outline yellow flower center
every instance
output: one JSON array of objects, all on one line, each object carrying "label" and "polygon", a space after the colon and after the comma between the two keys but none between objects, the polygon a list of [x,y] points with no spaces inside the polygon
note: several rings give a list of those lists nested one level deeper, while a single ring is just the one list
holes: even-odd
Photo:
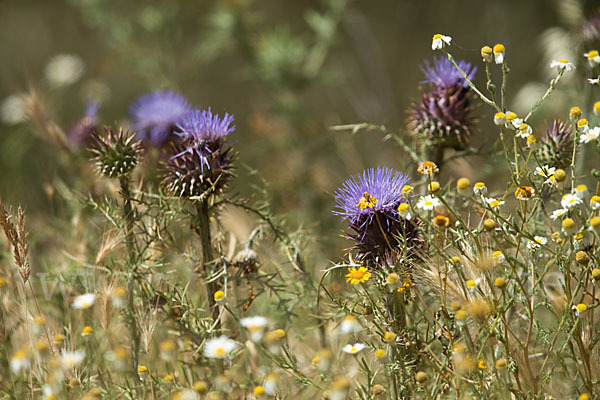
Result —
[{"label": "yellow flower center", "polygon": [[219,290],[214,293],[214,300],[218,302],[221,301],[226,298],[226,295],[224,291]]},{"label": "yellow flower center", "polygon": [[593,106],[594,112],[599,113],[600,113],[600,101],[596,101],[598,102],[595,102]]},{"label": "yellow flower center", "polygon": [[584,127],[584,126],[588,125],[588,123],[587,119],[584,118],[582,119],[577,122],[577,126],[580,128]]},{"label": "yellow flower center", "polygon": [[367,208],[371,209],[376,205],[378,201],[375,197],[367,193],[369,192],[364,192],[357,205],[358,210],[359,209],[367,209]]},{"label": "yellow flower center", "polygon": [[493,251],[492,257],[496,259],[503,255],[501,251],[495,251],[494,253]]},{"label": "yellow flower center", "polygon": [[500,119],[505,118],[506,115],[502,112],[499,112],[494,115],[495,118]]},{"label": "yellow flower center", "polygon": [[493,52],[496,54],[500,53],[504,53],[505,52],[505,48],[504,45],[500,44],[496,44],[493,48]]},{"label": "yellow flower center", "polygon": [[570,109],[570,116],[576,118],[580,117],[582,114],[582,112],[580,108],[575,106]]},{"label": "yellow flower center", "polygon": [[499,207],[500,204],[498,200],[493,200],[490,202],[490,206],[493,207]]},{"label": "yellow flower center", "polygon": [[529,129],[529,125],[527,124],[521,124],[519,127],[519,131],[522,132],[527,132]]},{"label": "yellow flower center", "polygon": [[576,306],[577,311],[581,313],[585,312],[587,310],[587,306],[585,304],[581,304],[581,303]]},{"label": "yellow flower center", "polygon": [[224,348],[220,347],[218,348],[217,348],[215,352],[217,356],[223,357],[222,356],[226,355],[226,352]]},{"label": "yellow flower center", "polygon": [[587,57],[591,60],[599,56],[599,52],[596,50],[591,50],[590,52],[589,50]]},{"label": "yellow flower center", "polygon": [[567,63],[568,65],[568,61],[563,59],[561,60],[559,60],[559,62],[566,65]]},{"label": "yellow flower center", "polygon": [[442,34],[436,34],[433,36],[433,40],[440,40],[442,38]]},{"label": "yellow flower center", "polygon": [[506,119],[509,123],[518,117],[516,113],[512,112],[508,112],[507,114],[506,112]]},{"label": "yellow flower center", "polygon": [[399,213],[402,213],[408,210],[409,208],[409,207],[408,203],[400,203],[397,209]]},{"label": "yellow flower center", "polygon": [[401,191],[402,191],[403,194],[408,194],[412,192],[413,191],[413,187],[409,185],[404,185]]}]

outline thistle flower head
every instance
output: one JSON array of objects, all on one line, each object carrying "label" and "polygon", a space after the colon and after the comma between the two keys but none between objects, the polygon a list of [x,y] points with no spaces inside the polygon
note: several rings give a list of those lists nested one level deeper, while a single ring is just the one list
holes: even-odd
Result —
[{"label": "thistle flower head", "polygon": [[[454,89],[461,87],[465,88],[468,86],[467,82],[455,66],[445,57],[436,57],[432,65],[427,59],[420,68],[426,79],[421,83],[431,83],[437,90]],[[470,80],[474,78],[477,68],[465,61],[459,61],[457,64]]]},{"label": "thistle flower head", "polygon": [[231,147],[226,146],[225,139],[236,127],[232,126],[233,116],[227,114],[222,118],[209,111],[192,110],[186,113],[178,124],[180,132],[176,133],[180,140],[173,141],[171,151],[174,155],[166,162],[165,173],[163,183],[170,193],[182,197],[218,193],[223,189],[233,174],[232,167],[234,156]]},{"label": "thistle flower head", "polygon": [[137,139],[142,140],[145,145],[155,147],[161,147],[170,140],[179,120],[190,108],[188,100],[180,94],[169,90],[159,90],[138,98],[131,106],[130,109],[133,119],[132,124],[134,129],[137,133]]},{"label": "thistle flower head", "polygon": [[91,149],[96,166],[99,173],[107,177],[112,178],[123,176],[129,174],[139,162],[142,154],[141,144],[136,139],[135,133],[130,133],[120,128],[118,132],[114,132],[111,127],[105,127],[103,136],[94,135],[95,144]]},{"label": "thistle flower head", "polygon": [[572,130],[562,121],[558,120],[554,120],[547,130],[545,136],[541,138],[538,152],[538,156],[542,164],[546,164],[554,166],[558,168],[565,168],[569,166],[571,161],[573,142]]},{"label": "thistle flower head", "polygon": [[358,250],[360,257],[382,254],[394,248],[400,247],[403,238],[410,241],[417,238],[416,226],[412,221],[401,217],[398,211],[398,206],[408,201],[401,190],[408,181],[408,177],[389,168],[368,169],[356,177],[348,179],[341,188],[336,191],[336,202],[337,210],[333,212],[349,222],[349,228],[355,232],[348,237],[356,242],[354,249]]},{"label": "thistle flower head", "polygon": [[[470,88],[462,75],[447,58],[437,58],[431,66],[428,62],[421,68],[426,78],[424,82],[430,84],[421,92],[421,101],[413,103],[409,109],[408,128],[413,135],[423,138],[431,144],[460,149],[465,147],[472,133],[473,127],[476,121],[472,114],[473,108],[470,97]],[[474,78],[476,68],[463,61],[459,61],[458,65],[470,79]]]}]

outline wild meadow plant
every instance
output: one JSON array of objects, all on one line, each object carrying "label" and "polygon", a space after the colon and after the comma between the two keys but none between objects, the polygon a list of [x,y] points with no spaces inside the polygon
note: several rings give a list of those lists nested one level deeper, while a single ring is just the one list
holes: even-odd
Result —
[{"label": "wild meadow plant", "polygon": [[[23,210],[0,205],[0,220],[13,261],[4,252],[0,282],[1,398],[131,399],[324,398],[331,400],[389,398],[591,399],[600,396],[600,332],[595,310],[599,305],[600,170],[585,171],[585,165],[598,165],[600,102],[588,108],[574,104],[557,116],[544,134],[530,120],[576,65],[566,60],[551,62],[556,74],[539,100],[523,116],[511,111],[506,96],[510,51],[501,44],[481,48],[482,66],[454,59],[452,37],[436,33],[430,47],[441,55],[425,65],[421,96],[409,107],[406,136],[368,123],[337,126],[333,130],[381,130],[412,160],[412,170],[399,171],[386,167],[370,168],[346,180],[330,199],[332,212],[345,224],[348,247],[331,266],[314,265],[306,254],[307,233],[288,229],[282,218],[272,214],[267,190],[257,185],[254,197],[243,198],[234,192],[238,152],[234,116],[196,108],[181,94],[163,89],[141,97],[131,105],[131,132],[124,127],[100,127],[96,104],[90,104],[85,116],[66,133],[48,114],[41,97],[33,94],[25,101],[28,115],[45,138],[70,157],[86,188],[58,187],[62,200],[79,211],[70,216],[76,231],[63,239],[64,251],[43,265],[31,265],[28,231]],[[451,160],[481,153],[470,144],[478,132],[475,121],[484,115],[495,133],[491,153],[505,166],[490,181],[446,178],[442,174]],[[228,229],[225,219],[251,215],[256,225],[240,243]],[[584,54],[590,74],[586,85],[599,85],[600,57],[595,49]],[[478,70],[485,70],[485,89],[473,83]],[[502,78],[496,83],[494,69]]]}]

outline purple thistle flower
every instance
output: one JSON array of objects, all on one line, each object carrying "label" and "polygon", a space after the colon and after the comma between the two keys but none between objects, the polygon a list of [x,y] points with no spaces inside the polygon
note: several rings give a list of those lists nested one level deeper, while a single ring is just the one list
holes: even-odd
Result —
[{"label": "purple thistle flower", "polygon": [[207,110],[192,110],[187,112],[181,119],[177,126],[181,132],[176,134],[193,143],[214,142],[224,138],[235,130],[235,126],[231,125],[235,117],[226,113],[222,119],[216,114],[213,114],[210,108]]},{"label": "purple thistle flower", "polygon": [[172,159],[179,157],[185,153],[190,153],[195,152],[201,162],[201,169],[208,165],[208,158],[216,149],[221,147],[223,139],[236,129],[232,125],[234,117],[226,113],[222,119],[210,110],[192,110],[187,112],[181,119],[177,126],[181,132],[175,132],[180,138],[183,150],[171,157]]},{"label": "purple thistle flower", "polygon": [[[425,64],[419,67],[425,76],[426,80],[420,83],[431,83],[437,90],[464,87],[465,89],[468,85],[467,82],[462,75],[450,61],[444,57],[436,57],[432,66],[426,59]],[[478,68],[465,61],[459,61],[457,64],[466,75],[472,81]]]},{"label": "purple thistle flower", "polygon": [[348,179],[336,192],[336,204],[337,210],[333,212],[349,222],[349,228],[355,232],[347,237],[357,242],[352,249],[357,250],[359,257],[377,256],[393,250],[389,247],[398,248],[408,240],[417,239],[417,229],[415,223],[400,216],[397,210],[399,204],[407,201],[402,192],[402,188],[406,185],[409,179],[407,176],[388,168],[367,169],[356,177]]},{"label": "purple thistle flower", "polygon": [[[429,87],[424,88],[421,94],[421,101],[412,104],[409,110],[408,126],[410,133],[426,140],[428,145],[444,147],[451,147],[457,150],[465,149],[476,121],[472,114],[474,108],[471,104],[470,88],[463,77],[447,58],[436,58],[433,66],[427,62],[421,68],[426,78],[425,83],[429,83]],[[473,79],[476,69],[469,63],[459,60],[458,65],[467,75],[469,79]]]},{"label": "purple thistle flower", "polygon": [[600,9],[595,14],[590,17],[585,19],[581,26],[580,31],[580,35],[583,40],[588,47],[596,45],[600,40]]},{"label": "purple thistle flower", "polygon": [[67,134],[67,142],[70,147],[74,149],[78,149],[90,145],[93,141],[92,133],[96,130],[98,122],[98,117],[97,115],[100,105],[97,101],[90,101],[87,105],[84,117],[79,120],[70,127]]},{"label": "purple thistle flower", "polygon": [[139,98],[131,105],[130,110],[133,117],[132,127],[137,133],[137,137],[149,146],[157,147],[161,147],[170,140],[180,118],[188,111],[190,106],[188,101],[182,94],[167,90],[158,90]]},{"label": "purple thistle flower", "polygon": [[171,149],[173,155],[166,163],[165,174],[163,183],[169,192],[181,197],[191,197],[217,193],[223,190],[233,173],[233,162],[235,155],[231,149],[225,145],[225,138],[236,129],[232,124],[234,119],[232,115],[226,114],[221,118],[209,111],[192,110],[186,113],[180,120],[177,126],[180,132],[174,132],[180,139],[173,141]]}]

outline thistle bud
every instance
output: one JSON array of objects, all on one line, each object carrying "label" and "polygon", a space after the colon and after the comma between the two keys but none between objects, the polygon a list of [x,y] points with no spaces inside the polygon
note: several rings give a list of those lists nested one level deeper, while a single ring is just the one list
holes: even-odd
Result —
[{"label": "thistle bud", "polygon": [[142,151],[141,145],[135,138],[135,133],[130,133],[121,128],[116,133],[109,127],[105,127],[103,136],[98,135],[94,135],[95,144],[91,149],[98,173],[109,178],[115,178],[127,175],[135,168],[141,159]]}]

